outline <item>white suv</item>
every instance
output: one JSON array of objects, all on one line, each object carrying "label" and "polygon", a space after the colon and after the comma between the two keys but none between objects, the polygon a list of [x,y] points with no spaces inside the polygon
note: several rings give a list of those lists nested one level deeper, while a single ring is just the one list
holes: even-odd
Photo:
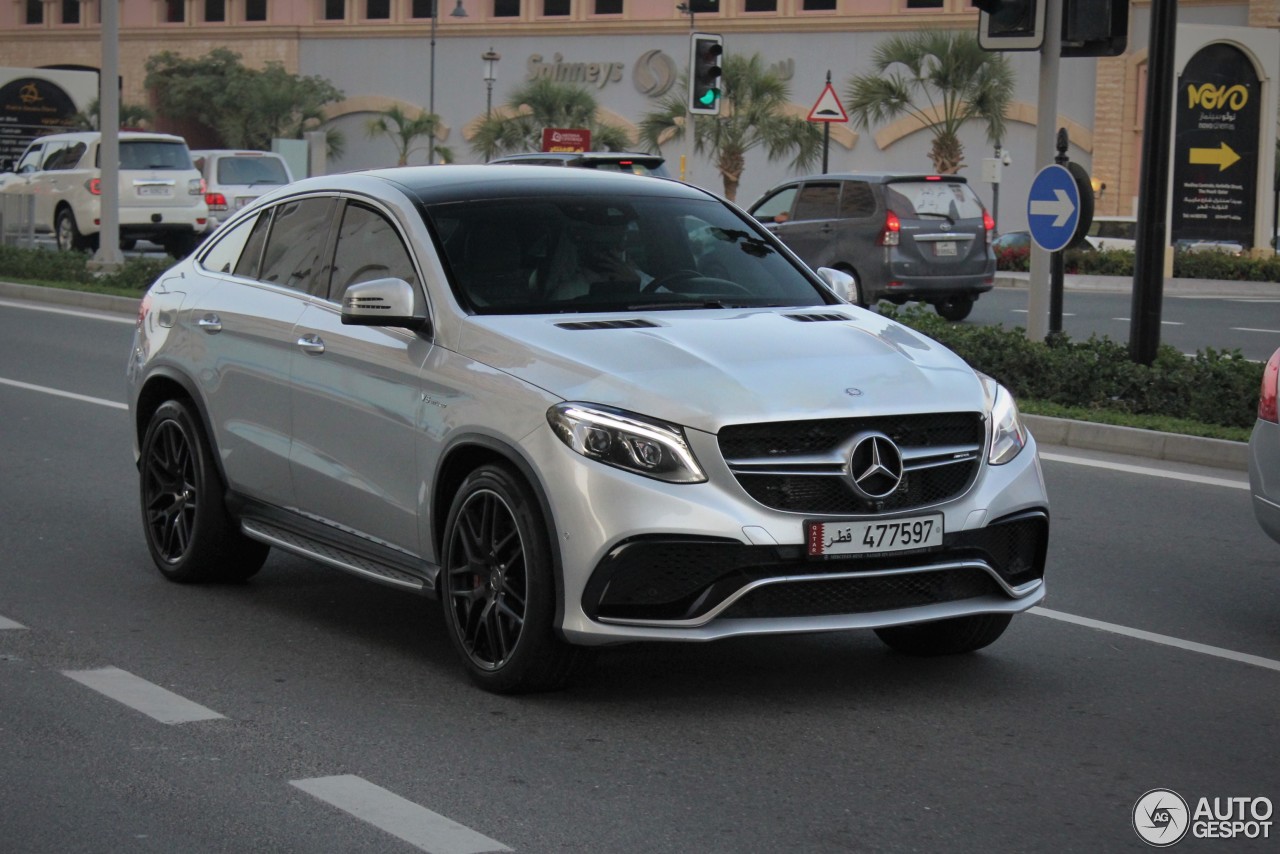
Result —
[{"label": "white suv", "polygon": [[206,183],[205,197],[210,211],[210,231],[238,210],[265,193],[294,180],[286,160],[276,153],[253,150],[196,150],[191,153],[195,167],[199,170]]},{"label": "white suv", "polygon": [[[209,226],[203,179],[193,165],[188,147],[181,137],[159,133],[123,132],[119,133],[119,227],[122,247],[129,248],[139,239],[159,244],[176,257],[182,258],[196,246]],[[55,233],[59,250],[95,250],[101,226],[101,175],[99,153],[101,138],[100,132],[71,132],[44,136],[31,142],[17,163],[14,178],[5,183],[2,192],[34,195],[35,230],[40,233]]]},{"label": "white suv", "polygon": [[987,645],[1042,598],[1050,511],[1035,447],[1007,390],[913,330],[841,300],[853,280],[835,270],[812,271],[742,210],[687,184],[587,169],[476,166],[408,167],[305,179],[273,191],[230,217],[192,256],[162,275],[143,299],[127,371],[145,540],[159,572],[174,581],[247,581],[275,548],[439,601],[450,638],[471,678],[489,691],[510,692],[559,687],[581,663],[583,647],[636,641],[703,641],[747,635],[873,629],[890,647],[913,654],[966,653]]}]

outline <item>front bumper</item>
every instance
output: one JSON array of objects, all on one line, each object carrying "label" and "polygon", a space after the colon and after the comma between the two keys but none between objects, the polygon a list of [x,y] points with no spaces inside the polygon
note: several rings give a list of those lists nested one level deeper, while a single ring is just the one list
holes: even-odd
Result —
[{"label": "front bumper", "polygon": [[928,551],[839,559],[810,559],[805,552],[804,520],[813,515],[769,509],[746,494],[720,455],[715,436],[688,431],[690,446],[707,472],[709,482],[689,485],[668,484],[597,464],[573,453],[547,430],[538,430],[525,446],[537,456],[555,529],[561,569],[561,633],[570,642],[593,645],[639,640],[711,640],[723,637],[884,627],[982,613],[1017,613],[1042,601],[1049,508],[1033,439],[1011,463],[996,467],[983,464],[977,477],[961,496],[939,505],[884,514],[880,519],[939,512],[944,516],[944,545]]}]

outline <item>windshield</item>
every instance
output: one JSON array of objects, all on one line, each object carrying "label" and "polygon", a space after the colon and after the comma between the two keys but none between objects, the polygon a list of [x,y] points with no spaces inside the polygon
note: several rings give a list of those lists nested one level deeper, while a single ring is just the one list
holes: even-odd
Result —
[{"label": "windshield", "polygon": [[949,219],[953,222],[962,219],[981,219],[984,211],[981,201],[966,183],[942,180],[936,181],[899,181],[888,184],[888,207],[901,217],[910,219],[927,218]]},{"label": "windshield", "polygon": [[425,215],[442,248],[455,292],[462,303],[480,314],[527,314],[674,309],[678,308],[818,305],[836,301],[773,247],[766,237],[718,201],[667,197],[596,198],[577,196],[504,199],[430,205]]},{"label": "windshield", "polygon": [[121,140],[119,144],[120,168],[128,170],[191,170],[192,166],[187,146],[181,142],[129,140]]},{"label": "windshield", "polygon": [[272,157],[248,156],[222,157],[218,159],[216,169],[217,173],[216,182],[220,185],[254,185],[258,184],[281,185],[289,183],[289,179],[282,161]]}]

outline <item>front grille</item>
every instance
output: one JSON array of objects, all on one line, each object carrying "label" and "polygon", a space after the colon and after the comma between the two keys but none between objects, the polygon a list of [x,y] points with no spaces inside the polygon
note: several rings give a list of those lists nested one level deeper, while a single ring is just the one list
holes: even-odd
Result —
[{"label": "front grille", "polygon": [[[981,414],[967,412],[725,426],[718,436],[720,450],[739,484],[753,499],[770,508],[794,513],[851,515],[896,512],[942,503],[962,495],[972,484],[980,468],[985,426]],[[868,432],[882,433],[892,439],[904,455],[907,470],[897,490],[883,499],[872,501],[855,492],[848,470],[848,455],[855,437]]]},{"label": "front grille", "polygon": [[[817,560],[808,558],[803,546],[750,546],[728,540],[642,538],[618,545],[598,566],[582,595],[584,611],[594,618],[663,622],[696,619],[712,610],[752,582],[795,576],[831,576],[885,570],[903,570],[959,561],[980,562],[989,566],[1012,588],[1043,577],[1049,522],[1044,512],[1035,511],[998,521],[981,529],[946,534],[941,548],[901,555],[885,554]],[[869,612],[1002,593],[1002,586],[979,566],[912,572],[880,578],[806,580],[765,585],[728,609],[733,616],[787,616]]]},{"label": "front grille", "polygon": [[1002,594],[1002,590],[994,579],[980,568],[962,568],[887,576],[836,579],[767,585],[752,591],[728,608],[720,617],[728,619],[755,618],[781,618],[879,612]]}]

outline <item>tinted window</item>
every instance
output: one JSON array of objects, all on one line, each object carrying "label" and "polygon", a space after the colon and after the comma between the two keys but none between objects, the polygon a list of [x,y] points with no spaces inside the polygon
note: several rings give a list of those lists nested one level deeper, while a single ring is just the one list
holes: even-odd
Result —
[{"label": "tinted window", "polygon": [[759,219],[772,222],[779,214],[789,216],[792,205],[798,190],[797,186],[789,186],[766,198],[753,211],[753,215]]},{"label": "tinted window", "polygon": [[329,292],[332,299],[340,300],[348,287],[358,283],[392,276],[416,285],[417,277],[411,257],[395,228],[383,215],[364,205],[350,203],[344,212],[337,240],[333,270]]},{"label": "tinted window", "polygon": [[480,313],[527,314],[700,307],[823,304],[824,298],[804,273],[776,251],[766,236],[723,204],[710,200],[662,197],[576,198],[516,198],[435,205],[427,208],[428,222],[444,249],[447,269],[459,301]]},{"label": "tinted window", "polygon": [[984,209],[979,199],[966,183],[942,180],[926,181],[893,182],[887,185],[887,206],[901,217],[910,218],[939,218],[952,220],[982,218]]},{"label": "tinted window", "polygon": [[259,279],[319,295],[327,292],[327,285],[320,282],[320,270],[334,202],[329,198],[309,198],[276,205],[269,237],[263,255]]},{"label": "tinted window", "polygon": [[235,275],[251,278],[256,278],[261,263],[263,250],[269,232],[272,215],[272,211],[266,211],[257,217],[246,245],[235,265],[234,271]]},{"label": "tinted window", "polygon": [[872,215],[876,209],[875,197],[869,184],[858,181],[843,182],[840,200],[840,218],[862,218]]},{"label": "tinted window", "polygon": [[[120,168],[131,170],[188,170],[193,168],[187,146],[182,142],[153,141],[149,140],[121,140],[119,144]],[[96,165],[100,167],[101,148],[98,149]]]},{"label": "tinted window", "polygon": [[201,265],[206,269],[220,273],[229,273],[237,267],[237,263],[251,234],[256,218],[251,218],[236,224],[233,228],[219,230],[212,238],[210,247],[200,259]]},{"label": "tinted window", "polygon": [[833,219],[837,216],[840,184],[836,182],[806,183],[801,189],[798,195],[793,216],[793,220],[810,220]]},{"label": "tinted window", "polygon": [[290,183],[283,162],[273,157],[242,156],[240,157],[221,157],[216,161],[217,183],[225,185],[279,185]]}]

